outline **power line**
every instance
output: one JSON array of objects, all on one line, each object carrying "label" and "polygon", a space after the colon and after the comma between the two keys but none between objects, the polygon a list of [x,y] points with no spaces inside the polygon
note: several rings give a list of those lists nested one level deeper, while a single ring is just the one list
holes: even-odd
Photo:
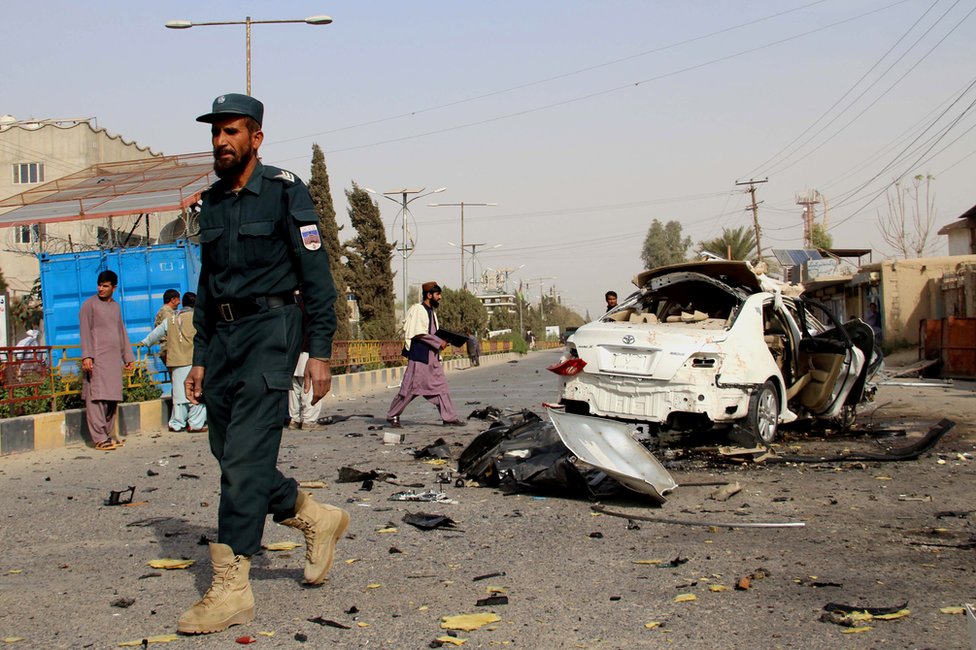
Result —
[{"label": "power line", "polygon": [[[637,81],[542,105],[474,121],[403,136],[329,150],[329,154],[341,153],[401,142],[483,125],[539,112],[634,88],[643,85],[757,52],[786,43],[873,15],[909,1],[910,0],[897,0],[890,4],[812,29],[798,33],[761,45],[749,48],[727,55]],[[286,162],[303,156],[281,159]]]},{"label": "power line", "polygon": [[[908,35],[941,0],[935,0],[919,17],[894,43],[857,81],[813,122],[791,141],[763,163],[748,172],[748,176],[756,175],[759,170],[771,164],[791,147],[822,120],[863,82],[881,63]],[[866,92],[883,78],[891,68],[891,66],[863,92]],[[833,120],[812,136],[819,135]],[[861,93],[848,107],[862,97],[864,93]],[[912,49],[910,48],[901,56],[904,57]],[[794,152],[798,151],[804,145],[800,145]],[[834,120],[844,113],[842,110]],[[768,169],[766,175],[770,175]],[[784,161],[790,157],[786,156]]]},{"label": "power line", "polygon": [[303,136],[299,136],[275,142],[285,143],[324,135],[328,135],[362,127],[374,125],[460,105],[562,79],[676,48],[767,21],[824,3],[828,0],[816,0],[797,7],[694,37],[626,56],[528,82],[458,100],[358,123]]}]

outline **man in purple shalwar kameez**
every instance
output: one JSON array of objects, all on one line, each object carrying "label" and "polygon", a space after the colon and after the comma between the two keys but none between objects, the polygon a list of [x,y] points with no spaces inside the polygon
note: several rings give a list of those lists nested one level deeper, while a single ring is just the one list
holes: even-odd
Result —
[{"label": "man in purple shalwar kameez", "polygon": [[392,403],[387,414],[387,420],[392,427],[401,428],[400,414],[415,397],[422,396],[437,407],[444,424],[448,426],[463,426],[464,422],[459,419],[451,399],[439,353],[449,344],[434,334],[439,330],[435,311],[441,301],[441,289],[435,281],[422,284],[422,302],[414,305],[408,310],[404,324],[405,352],[408,357],[408,365],[399,390]]},{"label": "man in purple shalwar kameez", "polygon": [[85,401],[88,429],[96,449],[107,450],[115,449],[116,445],[110,438],[114,427],[118,404],[122,399],[122,367],[129,371],[133,367],[134,357],[123,322],[119,305],[112,297],[118,281],[117,276],[114,272],[106,270],[97,275],[97,295],[89,298],[82,304],[79,313],[82,365],[82,397]]}]

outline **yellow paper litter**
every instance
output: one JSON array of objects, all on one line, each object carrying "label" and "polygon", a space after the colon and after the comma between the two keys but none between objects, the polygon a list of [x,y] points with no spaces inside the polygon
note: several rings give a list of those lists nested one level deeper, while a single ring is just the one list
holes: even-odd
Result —
[{"label": "yellow paper litter", "polygon": [[429,610],[429,606],[427,605],[423,605],[419,607],[418,606],[418,611],[427,611]]},{"label": "yellow paper litter", "polygon": [[8,574],[20,574],[24,571],[21,569],[10,569],[8,572]]},{"label": "yellow paper litter", "polygon": [[501,617],[493,613],[483,613],[481,614],[464,614],[442,617],[440,627],[443,629],[448,629],[466,631],[471,631],[479,629],[485,625],[501,621]]},{"label": "yellow paper litter", "polygon": [[496,594],[505,595],[509,592],[506,588],[498,586],[487,586],[485,591],[489,594]]},{"label": "yellow paper litter", "polygon": [[269,637],[273,637],[276,633],[273,631],[259,631],[258,634],[260,636]]},{"label": "yellow paper litter", "polygon": [[323,481],[319,480],[311,480],[309,481],[303,481],[299,482],[299,487],[304,488],[313,489],[322,488],[326,488],[327,484]]},{"label": "yellow paper litter", "polygon": [[163,558],[149,561],[147,564],[153,568],[170,570],[181,569],[185,569],[194,564],[194,560],[170,559]]},{"label": "yellow paper litter", "polygon": [[870,626],[863,626],[861,627],[857,627],[847,628],[841,632],[844,634],[856,634],[863,633],[869,631],[874,628]]},{"label": "yellow paper litter", "polygon": [[906,617],[910,615],[910,609],[903,609],[901,610],[887,614],[875,615],[872,617],[876,620],[895,620]]},{"label": "yellow paper litter", "polygon": [[648,629],[654,629],[660,627],[663,623],[659,621],[652,621],[644,624],[644,627]]},{"label": "yellow paper litter", "polygon": [[680,594],[673,599],[675,603],[691,602],[697,600],[697,598],[694,594],[690,594],[686,593],[687,594]]},{"label": "yellow paper litter", "polygon": [[876,480],[880,480],[885,481],[892,480],[892,477],[883,475],[879,475],[874,477]]},{"label": "yellow paper litter", "polygon": [[446,465],[448,461],[445,459],[437,458],[432,459],[428,459],[423,461],[424,465],[425,464],[436,466],[442,466]]},{"label": "yellow paper litter", "polygon": [[23,637],[15,636],[11,636],[3,638],[3,642],[9,644],[15,643],[24,640],[24,638]]},{"label": "yellow paper litter", "polygon": [[148,637],[139,640],[129,641],[119,643],[119,647],[135,647],[142,646],[144,640],[149,644],[160,643],[167,643],[180,640],[179,636],[175,634],[168,634],[164,635],[160,635]]},{"label": "yellow paper litter", "polygon": [[385,528],[377,529],[376,532],[380,534],[385,534],[396,533],[398,532],[398,528],[394,527],[387,527]]},{"label": "yellow paper litter", "polygon": [[358,558],[348,558],[350,559],[346,559],[345,562],[347,564],[352,564],[361,560]]},{"label": "yellow paper litter", "polygon": [[369,627],[369,623],[363,622],[357,622],[357,626],[361,628],[364,628]]},{"label": "yellow paper litter", "polygon": [[455,637],[445,635],[434,639],[442,644],[448,644],[458,646],[463,645],[466,641],[466,639],[462,639]]},{"label": "yellow paper litter", "polygon": [[658,565],[663,563],[663,560],[657,559],[652,559],[648,560],[636,560],[631,563],[642,565]]},{"label": "yellow paper litter", "polygon": [[728,587],[724,585],[714,584],[708,586],[710,592],[723,592],[728,591]]},{"label": "yellow paper litter", "polygon": [[270,551],[287,551],[302,546],[302,545],[294,542],[288,541],[283,542],[277,542],[264,545],[263,544],[263,548]]},{"label": "yellow paper litter", "polygon": [[874,616],[865,611],[852,611],[847,614],[845,618],[853,622],[865,622],[873,620]]},{"label": "yellow paper litter", "polygon": [[962,615],[965,611],[964,607],[956,606],[950,606],[946,607],[940,608],[940,612],[945,614],[956,615]]},{"label": "yellow paper litter", "polygon": [[366,588],[369,589],[376,589],[382,587],[381,583],[369,583]]}]

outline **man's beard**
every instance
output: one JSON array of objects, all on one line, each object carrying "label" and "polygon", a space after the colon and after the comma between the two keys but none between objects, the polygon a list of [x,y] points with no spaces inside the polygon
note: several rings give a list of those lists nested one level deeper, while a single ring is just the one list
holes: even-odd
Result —
[{"label": "man's beard", "polygon": [[219,155],[221,151],[214,151],[214,163],[213,167],[216,174],[220,179],[237,177],[247,166],[253,157],[253,149],[249,148],[237,155],[232,155],[230,159],[225,162],[223,158]]},{"label": "man's beard", "polygon": [[436,309],[439,307],[440,301],[436,299],[430,297],[429,302],[430,306],[432,309]]}]

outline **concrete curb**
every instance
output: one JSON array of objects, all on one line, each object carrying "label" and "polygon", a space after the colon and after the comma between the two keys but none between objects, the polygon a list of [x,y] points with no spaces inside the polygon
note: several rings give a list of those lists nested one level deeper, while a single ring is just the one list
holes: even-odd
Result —
[{"label": "concrete curb", "polygon": [[[71,444],[87,444],[90,440],[83,408],[51,413],[43,413],[0,420],[0,456],[37,450],[61,448]],[[402,379],[406,366],[333,376],[332,390],[327,398],[342,399],[372,394],[399,385]],[[146,431],[166,430],[170,411],[170,400],[159,399],[145,402],[120,404],[115,428],[119,435],[126,436]],[[482,367],[496,365],[516,359],[520,356],[512,352],[482,356],[480,360]],[[445,371],[449,373],[471,368],[468,358],[456,358],[444,362]]]},{"label": "concrete curb", "polygon": [[[72,410],[38,414],[0,420],[0,455],[37,450],[59,448],[76,443],[87,443],[90,439],[83,409]],[[147,402],[120,404],[115,430],[121,435],[129,435],[144,430],[166,429],[169,409],[167,404],[165,408],[161,399]]]}]

